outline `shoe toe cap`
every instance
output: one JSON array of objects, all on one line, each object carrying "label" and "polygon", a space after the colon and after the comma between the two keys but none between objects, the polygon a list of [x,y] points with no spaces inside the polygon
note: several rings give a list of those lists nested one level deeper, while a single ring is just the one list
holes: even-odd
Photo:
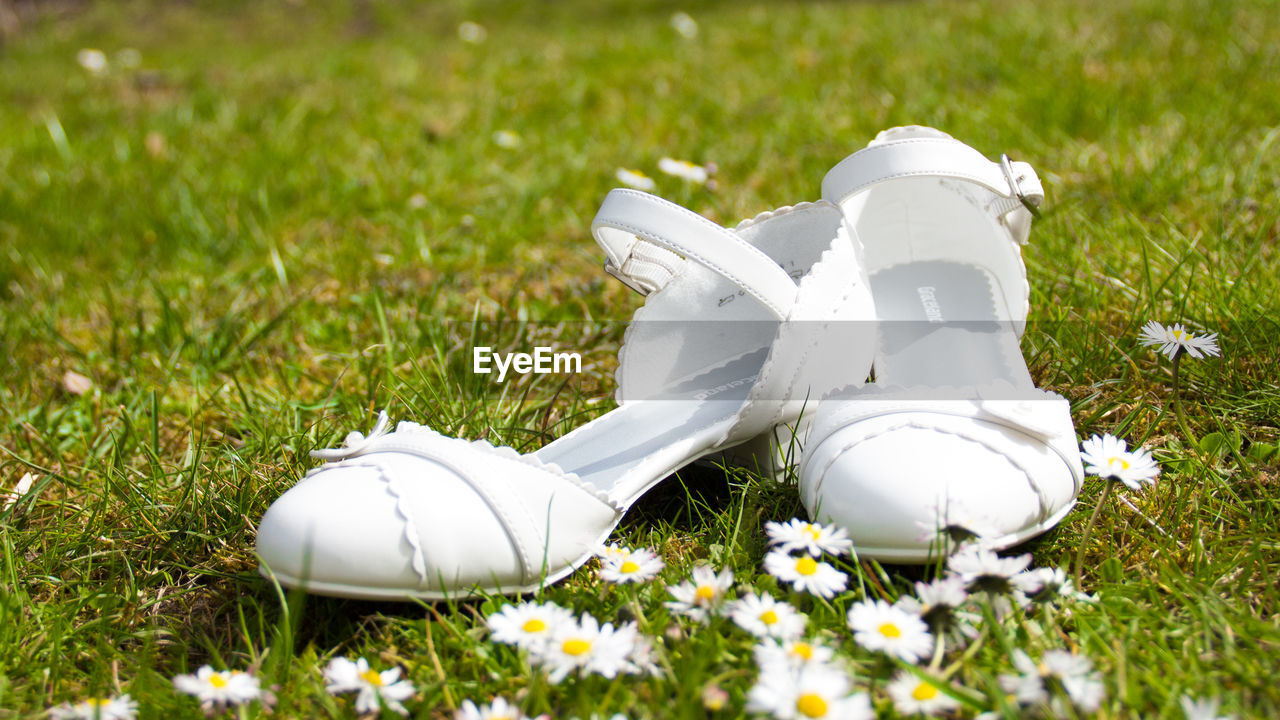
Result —
[{"label": "shoe toe cap", "polygon": [[330,466],[309,476],[278,499],[267,511],[259,526],[257,548],[264,567],[289,584],[328,594],[362,597],[396,597],[437,594],[474,585],[507,586],[520,584],[521,570],[499,520],[479,496],[451,470],[423,458],[387,455],[376,463]]},{"label": "shoe toe cap", "polygon": [[862,555],[892,561],[924,561],[940,546],[941,531],[965,529],[989,541],[1009,543],[1022,538],[1075,497],[1071,468],[1041,442],[1015,432],[966,419],[967,426],[948,427],[943,419],[928,427],[886,427],[877,432],[864,426],[838,431],[824,440],[807,460],[801,478],[803,500],[815,519],[846,527]]}]

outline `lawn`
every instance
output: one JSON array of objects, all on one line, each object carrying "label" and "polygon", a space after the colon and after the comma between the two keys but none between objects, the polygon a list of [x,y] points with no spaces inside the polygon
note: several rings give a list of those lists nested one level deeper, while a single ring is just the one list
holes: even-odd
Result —
[{"label": "lawn", "polygon": [[[612,407],[614,354],[639,298],[602,272],[589,221],[622,166],[653,175],[659,194],[725,224],[817,196],[825,170],[890,125],[932,124],[996,158],[1003,151],[1038,168],[1048,197],[1025,254],[1033,297],[1023,349],[1037,382],[1070,398],[1079,438],[1110,432],[1153,450],[1163,475],[1144,492],[1110,491],[1090,532],[1085,532],[1105,484],[1092,479],[1064,523],[1024,548],[1039,566],[1071,569],[1083,549],[1082,588],[1097,600],[987,619],[980,642],[945,657],[945,673],[966,718],[987,710],[1018,718],[999,686],[1015,648],[1072,650],[1090,659],[1106,686],[1098,717],[1181,717],[1179,698],[1221,698],[1225,715],[1280,716],[1280,281],[1280,4],[1205,0],[1034,2],[447,2],[51,2],[22,17],[0,44],[0,405],[0,493],[32,475],[33,487],[0,510],[0,718],[35,717],[64,702],[129,692],[144,718],[199,716],[196,700],[174,693],[170,679],[204,665],[253,671],[274,693],[279,717],[354,717],[351,700],[326,694],[320,670],[336,655],[402,669],[418,690],[405,704],[416,718],[450,718],[464,700],[514,699],[530,715],[660,718],[741,717],[756,675],[749,636],[723,617],[704,627],[677,618],[662,602],[698,561],[734,570],[739,597],[751,588],[794,601],[885,718],[895,713],[884,684],[902,667],[858,646],[845,623],[845,611],[865,598],[899,599],[934,570],[841,560],[850,588],[829,601],[790,592],[762,570],[766,523],[803,514],[795,489],[741,469],[698,465],[663,483],[628,514],[613,539],[656,550],[668,564],[657,582],[638,587],[603,584],[591,564],[540,597],[611,623],[634,619],[655,644],[661,675],[547,682],[519,651],[491,642],[484,618],[504,603],[497,597],[438,603],[373,603],[288,595],[256,573],[255,525],[269,504],[316,464],[307,451],[339,445],[348,431],[370,429],[379,410],[463,437],[532,450]],[[1218,333],[1223,357],[1181,362],[1185,426],[1173,414],[1169,362],[1136,340],[1148,319]],[[545,345],[583,353],[583,373],[506,379],[470,372],[474,344],[513,350]],[[656,171],[662,156],[715,164],[714,184],[693,184]],[[697,21],[693,38],[672,25],[678,11]],[[705,707],[706,688],[727,693],[721,710]]]}]

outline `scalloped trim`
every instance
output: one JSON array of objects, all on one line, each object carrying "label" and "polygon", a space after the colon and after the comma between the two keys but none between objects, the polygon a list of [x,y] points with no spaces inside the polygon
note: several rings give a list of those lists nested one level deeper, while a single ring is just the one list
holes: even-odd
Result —
[{"label": "scalloped trim", "polygon": [[754,216],[741,220],[731,229],[737,231],[752,227],[773,218],[817,207],[828,207],[839,211],[839,206],[824,199],[813,201],[806,201],[761,212]]},{"label": "scalloped trim", "polygon": [[[486,440],[467,440],[444,435],[426,426],[409,421],[401,421],[393,432],[377,438],[358,450],[352,458],[385,452],[406,452],[432,459],[432,449],[419,444],[424,436],[429,442],[454,444],[460,452],[475,452],[528,466],[561,479],[618,512],[623,511],[607,494],[582,480],[577,474],[566,471],[557,464],[544,461],[534,453],[523,454],[508,446],[496,446]],[[395,437],[403,432],[405,438]],[[323,470],[325,466],[312,471]]]},{"label": "scalloped trim", "polygon": [[411,567],[419,578],[420,586],[428,583],[429,579],[426,568],[425,555],[415,519],[409,508],[408,499],[401,486],[401,481],[389,476],[381,464],[352,457],[337,461],[331,461],[309,471],[305,478],[324,471],[339,468],[367,468],[376,472],[396,501],[395,506],[404,523],[404,538],[412,549]]}]

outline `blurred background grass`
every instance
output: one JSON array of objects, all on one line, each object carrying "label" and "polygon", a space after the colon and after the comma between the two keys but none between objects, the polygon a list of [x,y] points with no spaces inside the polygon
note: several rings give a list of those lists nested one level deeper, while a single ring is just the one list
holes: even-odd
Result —
[{"label": "blurred background grass", "polygon": [[[1073,398],[1080,434],[1112,430],[1165,449],[1166,482],[1141,498],[1142,509],[1178,539],[1163,539],[1123,507],[1108,513],[1090,546],[1091,586],[1116,602],[1097,611],[1082,642],[1119,687],[1104,715],[1168,713],[1181,690],[1225,691],[1245,714],[1277,713],[1277,468],[1242,454],[1280,437],[1276,261],[1280,219],[1280,5],[1272,1],[998,2],[368,2],[173,2],[3,3],[13,18],[0,48],[0,352],[0,488],[33,471],[37,487],[0,518],[5,563],[0,594],[0,717],[17,716],[120,681],[166,713],[165,677],[209,658],[244,663],[281,644],[286,623],[271,588],[254,574],[253,527],[264,508],[311,465],[304,453],[367,425],[378,407],[450,432],[533,448],[610,406],[612,355],[637,298],[604,274],[587,226],[619,166],[642,169],[657,179],[658,193],[724,223],[816,196],[825,170],[890,125],[933,124],[994,157],[1003,152],[1036,165],[1047,188],[1046,212],[1027,249],[1034,324],[1024,343],[1037,380]],[[306,608],[302,666],[317,654],[420,647],[437,625],[455,632],[440,646],[450,678],[420,673],[428,705],[511,685],[477,660],[468,616],[318,599]],[[622,530],[686,560],[738,534],[731,515],[747,506],[751,524],[797,511],[794,495],[748,480],[718,477],[699,493],[659,496]],[[1167,369],[1131,342],[1146,319],[1183,320],[1223,335],[1224,359],[1186,368],[1195,431],[1239,435],[1240,458],[1199,454],[1166,415]],[[573,379],[528,377],[499,386],[466,370],[474,331],[512,348],[546,343],[584,351],[588,371]],[[714,190],[657,174],[656,161],[665,155],[718,166]],[[1084,520],[1076,514],[1033,549],[1045,565],[1073,555]],[[748,576],[759,561],[759,540],[725,549],[722,558]],[[85,47],[106,53],[106,72],[89,73],[76,62]],[[689,12],[700,31],[688,40],[671,27],[673,12]],[[322,692],[297,690],[284,704],[305,715]],[[93,387],[77,395],[62,380],[68,370],[89,377]],[[459,37],[464,21],[485,29],[479,44]],[[504,129],[520,136],[515,150],[494,141]],[[571,606],[581,577],[559,590]],[[286,662],[275,677],[294,689]]]}]

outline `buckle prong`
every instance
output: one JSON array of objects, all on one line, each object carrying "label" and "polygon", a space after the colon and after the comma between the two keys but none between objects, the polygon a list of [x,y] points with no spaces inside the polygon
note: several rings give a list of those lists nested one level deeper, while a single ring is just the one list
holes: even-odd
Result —
[{"label": "buckle prong", "polygon": [[1012,166],[1012,162],[1010,158],[1007,154],[1002,154],[1000,163],[1003,174],[1012,191],[1021,204],[1028,210],[1035,219],[1040,219],[1041,213],[1038,208],[1024,193],[1021,188],[1020,183],[1023,177],[1015,177]]}]

